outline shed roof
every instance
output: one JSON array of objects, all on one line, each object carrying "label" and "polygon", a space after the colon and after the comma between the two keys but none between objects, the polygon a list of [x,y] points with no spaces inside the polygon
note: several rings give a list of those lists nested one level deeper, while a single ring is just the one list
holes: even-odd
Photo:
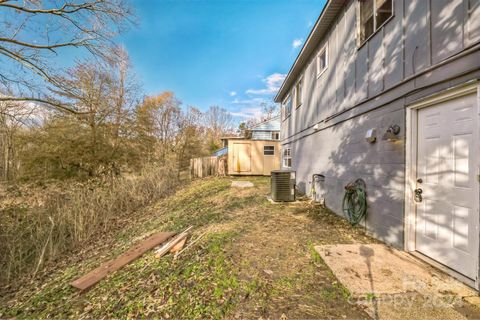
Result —
[{"label": "shed roof", "polygon": [[310,57],[317,47],[328,31],[331,25],[342,8],[348,0],[328,0],[315,24],[302,48],[278,92],[274,99],[275,102],[281,102],[288,92],[289,89],[302,71],[305,65],[309,60]]},{"label": "shed roof", "polygon": [[223,148],[216,150],[212,155],[212,156],[216,156],[219,157],[227,154],[228,152],[228,147],[223,147]]}]

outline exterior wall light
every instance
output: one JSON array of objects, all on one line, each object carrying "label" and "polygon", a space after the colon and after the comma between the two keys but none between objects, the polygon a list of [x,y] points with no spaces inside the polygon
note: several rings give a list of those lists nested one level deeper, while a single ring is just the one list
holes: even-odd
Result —
[{"label": "exterior wall light", "polygon": [[370,143],[375,143],[376,141],[377,136],[377,132],[375,128],[372,128],[367,131],[365,138],[366,141]]},{"label": "exterior wall light", "polygon": [[400,126],[395,124],[395,125],[390,126],[385,133],[382,138],[382,140],[387,141],[394,141],[398,140],[398,135],[400,131]]}]

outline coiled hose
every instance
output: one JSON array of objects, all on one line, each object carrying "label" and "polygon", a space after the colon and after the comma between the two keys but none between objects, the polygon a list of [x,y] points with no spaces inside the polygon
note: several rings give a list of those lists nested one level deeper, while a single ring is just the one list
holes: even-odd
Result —
[{"label": "coiled hose", "polygon": [[366,194],[365,190],[365,186],[364,182],[360,178],[354,182],[346,185],[345,188],[345,194],[343,200],[342,207],[344,214],[349,221],[351,225],[355,226],[366,216],[367,208]]}]

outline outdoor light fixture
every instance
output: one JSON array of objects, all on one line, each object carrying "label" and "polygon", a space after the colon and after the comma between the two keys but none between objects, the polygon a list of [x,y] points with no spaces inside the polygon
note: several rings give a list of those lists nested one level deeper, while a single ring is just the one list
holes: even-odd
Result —
[{"label": "outdoor light fixture", "polygon": [[382,138],[382,140],[387,141],[394,141],[398,140],[397,134],[398,135],[400,131],[400,126],[395,124],[395,125],[390,126],[385,133]]},{"label": "outdoor light fixture", "polygon": [[376,142],[377,136],[377,132],[375,128],[371,128],[373,129],[369,129],[366,134],[365,139],[367,142],[372,143]]}]

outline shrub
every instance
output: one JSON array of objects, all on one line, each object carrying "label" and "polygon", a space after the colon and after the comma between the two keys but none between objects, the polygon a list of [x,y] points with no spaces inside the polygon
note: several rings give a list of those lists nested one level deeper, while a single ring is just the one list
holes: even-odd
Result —
[{"label": "shrub", "polygon": [[69,186],[68,190],[48,192],[48,197],[45,193],[41,200],[34,204],[27,204],[23,202],[12,204],[0,209],[0,276],[0,283],[8,284],[19,276],[28,272],[36,273],[46,262],[80,246],[87,241],[92,239],[97,234],[111,232],[117,217],[127,217],[140,208],[171,193],[179,185],[178,172],[168,167],[157,168],[149,167],[136,176],[126,176],[114,179],[108,182],[93,181]]}]

